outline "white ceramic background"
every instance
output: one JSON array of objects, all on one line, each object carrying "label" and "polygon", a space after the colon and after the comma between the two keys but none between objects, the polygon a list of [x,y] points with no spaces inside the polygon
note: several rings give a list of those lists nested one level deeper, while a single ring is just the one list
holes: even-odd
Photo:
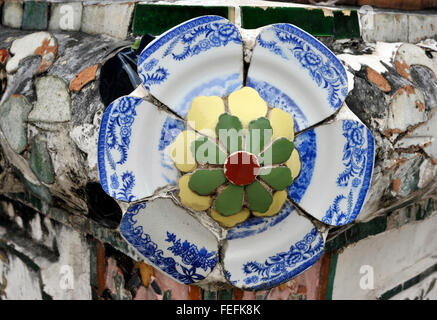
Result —
[{"label": "white ceramic background", "polygon": [[210,273],[217,263],[218,244],[215,236],[182,208],[178,206],[170,199],[161,198],[131,206],[122,219],[120,229],[123,236],[150,264],[166,273],[180,283],[189,284],[203,279]]},{"label": "white ceramic background", "polygon": [[160,101],[165,104],[180,116],[185,117],[190,107],[192,99],[202,95],[209,96],[213,95],[222,97],[229,94],[242,86],[243,76],[243,51],[241,37],[236,27],[227,20],[217,16],[204,16],[190,20],[171,29],[163,34],[148,45],[141,53],[138,64],[138,72],[147,90]]},{"label": "white ceramic background", "polygon": [[374,156],[374,140],[368,128],[359,121],[351,120],[341,120],[328,124],[319,126],[313,129],[316,135],[317,152],[311,181],[302,199],[297,202],[306,212],[323,222],[332,225],[344,225],[354,220],[360,211],[370,186],[373,168]]},{"label": "white ceramic background", "polygon": [[[346,72],[342,64],[329,49],[311,35],[296,27],[288,24],[276,24],[265,27],[258,36],[248,72],[248,85],[258,90],[263,98],[274,107],[278,107],[292,114],[295,120],[298,130],[302,130],[319,122],[333,114],[342,104],[347,93],[347,79]],[[288,100],[294,101],[295,106],[289,101],[285,104],[284,98],[279,97],[285,94]]]},{"label": "white ceramic background", "polygon": [[[170,185],[176,184],[180,175],[174,164],[173,160],[169,157],[168,147],[170,143],[185,127],[182,121],[177,119],[172,115],[159,109],[152,104],[139,98],[128,96],[115,100],[108,108],[102,121],[99,142],[99,173],[103,188],[110,196],[123,201],[134,201],[153,195],[157,189]],[[116,145],[111,148],[112,138],[111,129],[115,133]],[[120,110],[124,110],[128,116],[122,118]]]},{"label": "white ceramic background", "polygon": [[[322,236],[308,219],[299,215],[293,210],[283,221],[269,228],[263,232],[243,238],[228,240],[224,258],[225,273],[229,281],[237,287],[245,289],[260,290],[281,284],[310,267],[316,262],[323,251],[324,241]],[[287,203],[282,210],[290,210],[291,204]]]}]

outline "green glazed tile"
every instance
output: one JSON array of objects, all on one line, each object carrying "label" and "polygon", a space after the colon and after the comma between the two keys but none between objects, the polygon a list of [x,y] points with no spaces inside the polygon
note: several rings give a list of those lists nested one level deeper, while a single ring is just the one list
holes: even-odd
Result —
[{"label": "green glazed tile", "polygon": [[303,8],[294,8],[284,7],[268,8],[241,6],[242,23],[242,27],[248,29],[255,29],[266,25],[278,23],[291,23],[315,36],[331,36],[333,33],[334,21],[334,17],[330,16],[325,16],[321,9],[314,9],[310,10]]},{"label": "green glazed tile", "polygon": [[263,150],[264,145],[271,140],[272,134],[272,128],[268,119],[262,116],[261,118],[251,121],[248,126],[249,138],[246,142],[246,150],[249,150],[249,152],[256,154]]},{"label": "green glazed tile", "polygon": [[224,6],[191,6],[169,5],[137,4],[135,8],[133,23],[133,31],[134,35],[143,35],[145,34],[158,35],[183,22],[196,17],[206,15],[217,15],[228,19],[228,7]]},{"label": "green glazed tile", "polygon": [[[236,135],[241,132],[242,128],[242,124],[238,117],[229,114],[225,113],[220,115],[218,123],[216,127],[216,134],[219,138],[220,141],[227,150],[231,153],[242,150],[242,139],[241,135],[238,135],[238,139],[237,146],[234,145],[235,143],[235,139],[237,139]],[[220,130],[225,130],[226,135],[223,137],[223,131],[220,135]],[[239,149],[235,150],[235,146]]]},{"label": "green glazed tile", "polygon": [[241,210],[243,204],[244,192],[244,187],[235,185],[231,183],[228,187],[220,193],[215,202],[215,208],[218,212],[224,216],[229,216],[233,215],[237,213]]},{"label": "green glazed tile", "polygon": [[[221,150],[218,145],[213,142],[206,137],[202,136],[192,143],[191,147],[191,151],[193,155],[197,162],[201,163],[218,164],[224,164],[227,157],[226,153]],[[215,158],[209,154],[209,150],[210,151],[215,153]]]},{"label": "green glazed tile", "polygon": [[48,3],[40,1],[27,1],[24,5],[24,11],[23,15],[22,28],[28,30],[46,30],[48,22]]},{"label": "green glazed tile", "polygon": [[47,148],[47,144],[44,138],[40,135],[39,135],[32,139],[30,143],[31,149],[29,161],[30,167],[35,174],[41,181],[47,184],[52,184],[54,181],[54,171],[50,155]]},{"label": "green glazed tile", "polygon": [[280,167],[276,168],[268,168],[272,170],[271,171],[271,172],[267,174],[262,173],[268,169],[262,169],[260,173],[259,178],[266,182],[269,186],[276,190],[283,190],[290,185],[293,181],[293,179],[291,175],[291,171],[289,168],[285,167]]},{"label": "green glazed tile", "polygon": [[334,11],[334,26],[333,31],[334,37],[338,39],[347,38],[360,38],[360,30],[357,11],[352,9],[349,16],[344,14],[342,11]]},{"label": "green glazed tile", "polygon": [[218,187],[226,182],[226,178],[224,174],[223,170],[220,169],[216,170],[197,170],[191,177],[189,181],[189,188],[194,191],[200,195],[208,195],[214,192]]},{"label": "green glazed tile", "polygon": [[[261,155],[261,161],[266,164],[278,164],[283,163],[289,159],[292,152],[294,148],[294,143],[285,138],[278,138],[273,142],[271,146],[267,148]],[[269,152],[271,152],[271,162],[268,158],[270,157]]]},{"label": "green glazed tile", "polygon": [[272,203],[273,199],[272,195],[264,188],[259,181],[255,180],[255,181],[246,187],[247,201],[251,210],[263,213],[267,211]]}]

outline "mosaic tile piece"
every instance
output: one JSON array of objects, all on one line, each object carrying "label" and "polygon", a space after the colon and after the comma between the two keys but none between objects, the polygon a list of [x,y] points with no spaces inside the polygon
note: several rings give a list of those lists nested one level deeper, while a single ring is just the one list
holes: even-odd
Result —
[{"label": "mosaic tile piece", "polygon": [[189,186],[189,182],[192,176],[187,174],[183,176],[179,179],[178,185],[179,189],[179,195],[181,202],[183,205],[196,211],[203,211],[208,209],[211,205],[212,201],[212,197],[208,196],[201,196],[192,191]]},{"label": "mosaic tile piece", "polygon": [[141,53],[138,62],[138,73],[146,89],[154,96],[180,116],[186,117],[193,99],[199,96],[214,96],[223,97],[242,86],[243,75],[242,60],[242,42],[241,37],[236,27],[226,19],[216,16],[203,16],[183,23],[171,29],[150,43]]},{"label": "mosaic tile piece", "polygon": [[[249,290],[261,290],[271,288],[287,281],[301,273],[313,265],[320,257],[323,251],[324,241],[322,236],[308,219],[295,213],[288,200],[279,214],[274,217],[259,217],[251,223],[251,227],[247,226],[238,228],[239,236],[235,232],[228,232],[227,248],[225,249],[223,262],[227,279],[236,287]],[[261,221],[269,221],[269,226],[263,227]],[[279,222],[272,224],[278,217],[282,218]],[[249,220],[242,223],[249,225]]]},{"label": "mosaic tile piece", "polygon": [[222,226],[222,227],[229,228],[233,227],[238,224],[246,220],[250,215],[250,210],[246,208],[244,208],[239,212],[230,216],[225,216],[221,214],[213,208],[211,208],[210,211],[210,216]]},{"label": "mosaic tile piece", "polygon": [[190,151],[190,147],[196,140],[198,136],[195,132],[186,130],[179,134],[171,145],[169,150],[171,159],[173,160],[177,169],[183,172],[190,172],[194,170],[197,166],[193,153]]},{"label": "mosaic tile piece", "polygon": [[285,137],[291,141],[293,141],[294,137],[294,121],[292,115],[278,108],[273,108],[270,112],[269,116],[269,120],[273,131],[272,140],[274,140],[280,137]]},{"label": "mosaic tile piece", "polygon": [[229,184],[218,196],[214,204],[215,209],[223,216],[229,216],[234,215],[242,210],[243,201],[244,199],[244,189],[242,186],[238,186],[233,184]]},{"label": "mosaic tile piece", "polygon": [[293,180],[297,178],[299,175],[302,167],[300,158],[299,153],[295,147],[292,152],[290,157],[286,162],[287,167],[290,168]]},{"label": "mosaic tile piece", "polygon": [[186,284],[195,283],[206,278],[216,265],[218,260],[218,244],[215,237],[193,217],[188,214],[184,209],[178,206],[170,199],[159,199],[132,205],[123,217],[120,226],[120,231],[123,237],[145,258],[146,262],[181,283]]},{"label": "mosaic tile piece", "polygon": [[119,200],[129,202],[153,195],[159,189],[172,185],[176,185],[180,174],[170,156],[171,145],[179,134],[186,129],[184,122],[171,115],[159,109],[150,103],[138,98],[130,96],[125,96],[116,100],[106,109],[102,119],[99,135],[98,146],[98,165],[100,181],[104,190],[111,196]]},{"label": "mosaic tile piece", "polygon": [[286,167],[277,167],[275,168],[265,168],[261,170],[259,175],[260,179],[267,183],[271,187],[276,190],[283,190],[291,184],[293,180],[290,169]]},{"label": "mosaic tile piece", "polygon": [[189,183],[189,188],[194,191],[200,195],[208,195],[212,193],[220,186],[226,182],[226,178],[222,169],[218,169],[216,170],[198,170],[192,174]]},{"label": "mosaic tile piece", "polygon": [[257,38],[247,76],[247,85],[258,91],[261,96],[270,106],[278,108],[291,114],[296,122],[296,131],[300,131],[325,119],[334,113],[342,104],[348,92],[346,71],[343,65],[331,51],[313,36],[291,24],[282,23],[268,26],[262,29]]},{"label": "mosaic tile piece", "polygon": [[[218,123],[216,127],[216,134],[219,138],[220,141],[228,151],[229,153],[233,153],[237,151],[242,150],[242,137],[238,134],[243,127],[241,122],[238,117],[225,113],[220,115]],[[221,135],[220,132],[221,130],[223,130]]]},{"label": "mosaic tile piece", "polygon": [[2,24],[5,26],[18,29],[21,28],[23,17],[23,3],[21,3],[17,1],[8,1],[3,4],[2,13]]},{"label": "mosaic tile piece", "polygon": [[190,110],[187,115],[187,121],[190,126],[195,130],[201,133],[211,136],[215,136],[215,130],[218,120],[219,116],[224,113],[225,109],[223,100],[218,97],[214,96],[209,97],[201,96],[193,99]]},{"label": "mosaic tile piece", "polygon": [[75,31],[79,31],[81,27],[82,14],[83,10],[83,6],[81,2],[68,2],[64,3],[52,3],[50,13],[49,30],[58,30]]},{"label": "mosaic tile piece", "polygon": [[24,4],[24,8],[22,25],[22,29],[27,30],[46,30],[48,23],[48,3],[41,1],[26,1]]},{"label": "mosaic tile piece", "polygon": [[[338,226],[352,222],[358,215],[365,200],[370,184],[372,175],[374,158],[374,139],[369,129],[359,121],[351,120],[341,120],[312,129],[317,144],[316,157],[308,156],[302,156],[302,171],[298,179],[299,183],[294,183],[289,189],[289,196],[307,212],[314,217],[327,224]],[[301,191],[306,183],[305,192]],[[314,195],[317,195],[317,201],[314,201]],[[307,173],[312,171],[311,175]]]},{"label": "mosaic tile piece", "polygon": [[280,191],[276,191],[273,195],[273,200],[269,208],[266,212],[260,212],[254,211],[252,212],[254,216],[259,217],[270,217],[277,214],[282,208],[287,198],[287,193],[284,189]]},{"label": "mosaic tile piece", "polygon": [[252,183],[246,187],[247,203],[248,201],[249,208],[253,211],[264,213],[268,210],[273,201],[273,197],[265,188],[261,183],[256,180]]},{"label": "mosaic tile piece", "polygon": [[247,128],[249,122],[260,117],[264,117],[267,112],[267,106],[266,102],[262,99],[256,91],[249,87],[245,87],[241,89],[233,92],[229,95],[228,100],[229,110],[231,114],[238,117],[242,123],[244,128]]},{"label": "mosaic tile piece", "polygon": [[285,162],[289,159],[292,152],[294,148],[294,144],[286,138],[282,137],[275,140],[266,150],[261,153],[261,157],[265,165],[274,164],[279,164]]}]

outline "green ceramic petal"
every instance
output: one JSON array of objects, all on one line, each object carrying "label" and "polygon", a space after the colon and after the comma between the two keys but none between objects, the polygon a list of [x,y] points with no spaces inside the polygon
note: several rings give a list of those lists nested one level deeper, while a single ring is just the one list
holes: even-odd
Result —
[{"label": "green ceramic petal", "polygon": [[[242,150],[242,135],[241,137],[242,129],[242,124],[238,117],[226,113],[222,113],[224,114],[220,115],[218,123],[216,127],[216,134],[219,138],[219,141],[225,146],[227,150],[231,153]],[[224,132],[220,130],[225,130]]]},{"label": "green ceramic petal", "polygon": [[[279,167],[277,168],[262,168],[259,174],[259,178],[266,182],[269,186],[276,190],[283,190],[290,185],[293,181],[291,174],[291,170],[286,167]],[[270,173],[267,172],[270,170]]]},{"label": "green ceramic petal", "polygon": [[248,126],[248,138],[246,141],[246,150],[254,154],[259,154],[263,149],[265,144],[271,140],[272,134],[272,128],[268,119],[262,116],[261,118],[251,121]]},{"label": "green ceramic petal", "polygon": [[244,193],[244,187],[235,185],[231,183],[227,188],[220,193],[215,202],[215,208],[221,215],[226,216],[230,216],[235,214],[241,211],[243,203]]},{"label": "green ceramic petal", "polygon": [[246,187],[246,194],[248,203],[251,210],[263,213],[267,211],[272,203],[273,199],[272,195],[263,187],[259,181],[255,180],[255,181]]},{"label": "green ceramic petal", "polygon": [[[294,148],[294,143],[285,138],[278,138],[273,142],[271,146],[264,151],[260,156],[260,163],[263,163],[265,165],[274,164],[278,164],[286,162],[289,158]],[[271,156],[271,162],[270,159],[270,154]]]},{"label": "green ceramic petal", "polygon": [[[191,151],[193,155],[197,162],[204,164],[206,163],[211,164],[224,164],[227,157],[227,154],[220,149],[218,145],[213,142],[206,137],[200,137],[192,143],[191,147]],[[215,156],[209,153],[215,153]]]},{"label": "green ceramic petal", "polygon": [[189,181],[189,188],[194,191],[200,195],[208,195],[214,192],[218,187],[226,182],[226,178],[223,170],[219,169],[217,170],[198,170],[193,173]]}]

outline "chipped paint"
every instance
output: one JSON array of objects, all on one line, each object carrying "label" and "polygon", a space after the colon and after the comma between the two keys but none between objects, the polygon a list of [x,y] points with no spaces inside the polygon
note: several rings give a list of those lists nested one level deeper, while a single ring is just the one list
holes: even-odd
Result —
[{"label": "chipped paint", "polygon": [[367,67],[367,76],[368,80],[372,82],[379,87],[382,91],[386,92],[390,92],[391,91],[391,87],[388,81],[381,74],[377,72],[373,69],[369,67]]}]

